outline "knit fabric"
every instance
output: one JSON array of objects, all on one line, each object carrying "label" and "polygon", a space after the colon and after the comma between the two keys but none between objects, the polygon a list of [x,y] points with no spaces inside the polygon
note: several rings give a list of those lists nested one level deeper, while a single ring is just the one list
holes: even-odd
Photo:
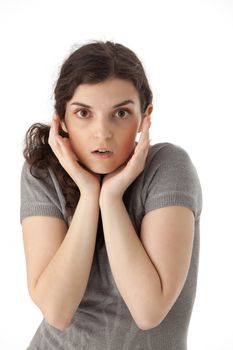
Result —
[{"label": "knit fabric", "polygon": [[[88,283],[84,296],[76,311],[68,328],[63,331],[56,329],[43,319],[29,345],[29,350],[159,350],[187,350],[188,329],[196,293],[199,256],[199,238],[200,216],[202,208],[202,192],[197,172],[187,152],[179,146],[169,143],[158,143],[150,147],[144,170],[127,189],[123,196],[123,200],[136,232],[139,236],[141,223],[144,216],[150,211],[158,208],[175,205],[188,207],[193,211],[195,219],[195,231],[191,261],[187,277],[183,288],[175,303],[163,321],[156,327],[146,331],[138,328],[118,290],[111,271],[105,245],[101,217],[99,221],[95,251]],[[65,207],[65,200],[56,176],[50,167],[48,177],[41,179],[35,178],[30,174],[29,165],[25,162],[22,168],[21,179],[21,196],[20,223],[27,216],[49,216],[63,219],[69,227],[72,218],[68,216]]]}]

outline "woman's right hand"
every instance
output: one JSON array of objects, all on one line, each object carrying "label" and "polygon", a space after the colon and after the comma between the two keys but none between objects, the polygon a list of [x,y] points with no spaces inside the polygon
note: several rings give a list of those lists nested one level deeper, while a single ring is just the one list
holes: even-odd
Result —
[{"label": "woman's right hand", "polygon": [[62,166],[74,181],[77,185],[80,191],[81,195],[85,193],[91,194],[96,193],[100,194],[100,175],[92,173],[84,168],[78,163],[78,159],[72,148],[69,138],[63,138],[59,133],[59,123],[60,125],[59,117],[55,114],[52,122],[49,134],[48,142],[54,153]]}]

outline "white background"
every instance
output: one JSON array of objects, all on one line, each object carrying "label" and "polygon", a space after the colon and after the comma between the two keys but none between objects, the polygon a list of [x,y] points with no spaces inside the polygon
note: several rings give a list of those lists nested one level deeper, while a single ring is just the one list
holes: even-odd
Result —
[{"label": "white background", "polygon": [[203,208],[201,224],[201,249],[197,295],[188,336],[189,350],[233,350],[232,322],[233,304],[232,196],[232,131],[231,120],[233,116],[233,0],[210,0],[110,1],[105,0],[91,1],[0,0],[0,89],[1,109],[0,118],[1,180],[1,231],[0,274],[1,278],[0,319],[0,349],[26,349],[42,318],[40,312],[30,299],[27,291],[25,267],[21,228],[19,220],[20,192],[20,173],[23,160],[22,151],[24,134],[31,124],[38,122],[50,123],[53,107],[52,93],[59,67],[75,45],[80,45],[96,39],[119,42],[134,50],[143,63],[154,94],[154,108],[151,135],[152,143],[167,141],[180,145],[188,151],[198,171],[203,191]]}]

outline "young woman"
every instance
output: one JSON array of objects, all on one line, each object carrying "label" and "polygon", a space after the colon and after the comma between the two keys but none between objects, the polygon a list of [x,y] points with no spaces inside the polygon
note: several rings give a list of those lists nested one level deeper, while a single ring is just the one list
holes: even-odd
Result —
[{"label": "young woman", "polygon": [[[62,66],[55,90],[55,112],[51,125],[35,124],[30,127],[25,137],[24,162],[21,178],[21,219],[25,251],[29,292],[32,299],[42,312],[43,320],[32,340],[28,350],[73,350],[77,349],[102,350],[187,350],[187,333],[196,291],[199,249],[199,226],[202,202],[201,189],[197,173],[187,152],[180,147],[170,143],[161,143],[150,145],[149,132],[152,109],[152,94],[142,65],[135,53],[123,45],[111,42],[94,41],[80,47],[69,56]],[[141,138],[136,142],[138,132]]]}]

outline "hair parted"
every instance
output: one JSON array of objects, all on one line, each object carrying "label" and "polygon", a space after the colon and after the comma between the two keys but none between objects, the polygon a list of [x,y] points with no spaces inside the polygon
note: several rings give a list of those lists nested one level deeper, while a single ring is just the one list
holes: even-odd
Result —
[{"label": "hair parted", "polygon": [[[62,65],[60,71],[54,90],[54,94],[55,102],[54,106],[55,110],[59,116],[60,120],[64,120],[67,102],[72,98],[76,88],[81,84],[95,84],[111,78],[117,78],[131,81],[137,90],[139,95],[141,112],[143,114],[146,110],[148,104],[152,103],[153,96],[143,67],[141,62],[133,51],[121,44],[108,41],[105,42],[97,40],[81,46],[69,55]],[[56,175],[66,201],[66,207],[71,216],[72,215],[78,202],[80,193],[78,187],[60,164],[48,143],[50,125],[36,123],[31,126],[26,133],[25,138],[25,146],[23,152],[24,157],[31,167],[30,170],[33,176],[33,167],[44,170],[47,174],[49,165],[52,168]],[[59,134],[65,137],[69,137],[61,128]]]}]

